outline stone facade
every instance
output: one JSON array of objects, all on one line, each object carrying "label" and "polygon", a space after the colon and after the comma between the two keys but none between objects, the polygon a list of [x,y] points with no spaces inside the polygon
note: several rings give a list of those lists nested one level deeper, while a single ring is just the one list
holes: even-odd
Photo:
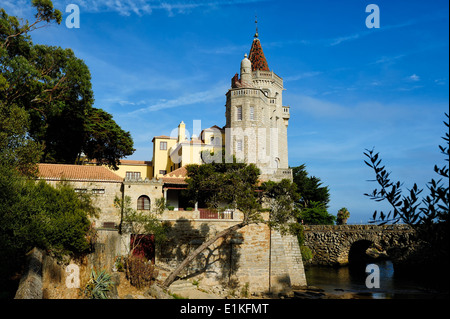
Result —
[{"label": "stone facade", "polygon": [[[255,67],[255,65],[267,65],[264,55],[259,55],[251,61],[245,56],[241,62],[240,79],[236,74],[232,81],[232,86],[226,94],[226,112],[225,141],[228,154],[232,154],[247,163],[255,163],[261,170],[261,180],[280,180],[284,178],[291,178],[290,174],[283,171],[289,171],[288,156],[287,129],[290,116],[289,106],[282,106],[283,80],[272,71]],[[258,38],[254,38],[251,51],[253,53],[255,46],[262,54],[262,49]]]},{"label": "stone facade", "polygon": [[[225,239],[220,239],[203,252],[197,259],[193,261],[181,275],[201,281],[202,285],[209,286],[222,285],[233,288],[241,288],[248,284],[249,292],[254,293],[271,292],[275,293],[287,290],[294,286],[306,286],[306,281],[301,256],[296,238],[291,236],[281,236],[278,232],[271,230],[264,224],[252,224],[241,229]],[[170,221],[172,227],[169,239],[161,248],[157,250],[156,263],[166,269],[174,269],[188,254],[199,246],[210,236],[220,231],[235,225],[238,221],[222,220],[207,221],[203,220],[178,219]]]}]

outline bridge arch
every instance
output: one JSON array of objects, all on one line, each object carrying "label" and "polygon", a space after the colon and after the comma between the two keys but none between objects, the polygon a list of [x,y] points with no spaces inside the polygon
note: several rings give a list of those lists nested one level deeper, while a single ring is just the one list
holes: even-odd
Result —
[{"label": "bridge arch", "polygon": [[309,264],[336,266],[346,265],[361,258],[367,249],[373,244],[378,247],[387,252],[391,260],[397,259],[394,252],[395,250],[409,248],[411,243],[409,239],[412,229],[405,225],[386,225],[382,226],[372,225],[304,225],[304,244],[309,247],[313,254],[313,258]]}]

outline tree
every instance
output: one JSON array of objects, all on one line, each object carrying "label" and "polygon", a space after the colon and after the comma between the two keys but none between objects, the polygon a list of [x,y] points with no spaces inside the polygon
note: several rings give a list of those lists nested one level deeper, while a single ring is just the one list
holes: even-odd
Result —
[{"label": "tree", "polygon": [[11,107],[6,107],[3,102],[0,101],[0,165],[8,167],[16,167],[22,175],[32,177],[37,175],[37,166],[36,164],[40,158],[42,150],[42,146],[38,143],[34,142],[27,134],[27,130],[29,126],[29,118],[27,112],[21,108],[14,105]]},{"label": "tree", "polygon": [[[132,139],[129,133],[122,131],[109,114],[93,108],[94,99],[89,69],[81,59],[77,58],[72,50],[59,47],[33,44],[28,33],[53,23],[60,24],[62,19],[61,11],[54,9],[51,0],[33,0],[32,4],[36,9],[35,21],[31,24],[27,21],[21,25],[18,18],[8,15],[4,9],[0,9],[0,99],[5,109],[12,109],[16,106],[25,110],[28,114],[27,136],[43,147],[40,162],[73,163],[86,151],[100,162],[116,168],[120,158],[130,155],[134,152]],[[101,128],[100,133],[94,134],[93,130]],[[101,138],[106,134],[108,139]]]},{"label": "tree", "polygon": [[301,211],[299,215],[299,222],[307,224],[323,225],[333,224],[335,220],[335,217],[327,212],[327,206],[329,202],[329,191],[328,187],[321,186],[322,184],[319,178],[313,176],[309,176],[304,163],[302,165],[292,168],[293,174],[293,182],[297,187],[297,191],[300,195],[299,199],[295,202],[297,208]]},{"label": "tree", "polygon": [[315,201],[309,203],[309,206],[301,209],[300,215],[301,223],[309,225],[333,225],[336,219],[336,217],[328,213],[328,212],[324,204],[320,202],[313,202]]},{"label": "tree", "polygon": [[[258,223],[266,223],[275,228],[282,230],[287,229],[282,227],[286,221],[291,220],[288,216],[294,214],[293,202],[296,197],[295,186],[290,185],[290,181],[282,181],[279,186],[269,183],[262,187],[258,187],[260,170],[253,164],[238,163],[234,162],[227,163],[211,163],[200,165],[187,165],[187,176],[188,190],[197,201],[202,195],[211,209],[222,210],[229,208],[238,209],[243,215],[242,221],[210,237],[184,259],[181,263],[168,277],[163,284],[166,288],[173,282],[181,271],[204,250],[220,238],[224,238],[248,225]],[[270,214],[270,220],[265,220],[262,214],[262,203],[264,199],[273,200],[278,199],[283,196],[283,200],[278,204],[272,202],[269,206]]]},{"label": "tree", "polygon": [[[121,221],[119,229],[120,233],[130,234],[130,249],[127,255],[121,258],[128,278],[131,284],[140,288],[145,285],[150,284],[153,278],[154,266],[148,262],[145,253],[145,248],[151,248],[152,244],[146,240],[153,237],[155,243],[159,244],[165,241],[168,228],[165,224],[160,221],[158,217],[164,212],[165,206],[165,200],[163,197],[156,200],[152,212],[135,210],[131,206],[131,199],[128,195],[123,200],[117,197],[115,198],[114,203],[115,207],[121,211]],[[134,254],[144,247],[142,251],[145,255]]]},{"label": "tree", "polygon": [[135,151],[130,133],[123,130],[120,127],[113,119],[112,115],[100,109],[92,108],[90,111],[86,122],[83,151],[86,156],[91,159],[97,159],[97,164],[105,164],[117,170],[120,163],[120,158],[130,155]]},{"label": "tree", "polygon": [[284,178],[282,181],[278,182],[269,181],[262,184],[261,189],[264,191],[265,203],[269,208],[271,213],[268,223],[269,227],[276,228],[282,233],[286,233],[292,230],[292,224],[295,223],[298,216],[299,211],[295,209],[294,204],[300,197],[298,193],[296,184]]},{"label": "tree", "polygon": [[336,223],[337,225],[341,225],[346,224],[347,219],[350,217],[350,214],[346,207],[344,207],[340,209],[337,214],[337,218]]},{"label": "tree", "polygon": [[[163,213],[165,206],[165,202],[164,198],[157,199],[152,211],[152,212],[134,210],[131,206],[131,198],[127,195],[123,200],[117,197],[115,198],[114,203],[115,207],[121,211],[121,215],[120,232],[123,233],[145,235],[145,234],[154,235],[157,240],[161,242],[165,240],[167,227],[157,218]],[[131,256],[136,248],[139,244],[139,239],[130,246],[130,250],[127,256]]]},{"label": "tree", "polygon": [[293,174],[293,181],[297,186],[297,190],[300,195],[300,197],[297,202],[300,207],[308,207],[311,202],[318,202],[323,204],[327,206],[329,202],[329,190],[327,186],[322,186],[320,179],[314,176],[308,176],[308,172],[306,170],[306,165],[302,163],[302,165],[292,168]]},{"label": "tree", "polygon": [[29,250],[35,247],[50,251],[57,256],[85,253],[91,248],[88,237],[91,227],[89,217],[98,215],[98,208],[95,207],[89,194],[78,194],[68,183],[61,183],[55,188],[43,181],[38,182],[23,177],[15,167],[0,164],[0,250],[2,254],[2,262],[0,266],[0,279],[8,278],[10,274],[19,269],[22,259]]},{"label": "tree", "polygon": [[[379,214],[375,211],[370,222],[382,224],[403,222],[410,225],[419,224],[430,224],[438,222],[448,222],[450,197],[448,180],[449,176],[449,169],[446,164],[441,168],[435,165],[434,170],[441,178],[438,180],[431,179],[427,186],[430,192],[430,194],[420,200],[419,196],[424,190],[420,189],[415,182],[408,195],[402,195],[402,188],[403,184],[399,181],[395,182],[390,180],[390,174],[381,163],[382,161],[379,157],[379,153],[376,153],[372,150],[367,150],[364,154],[370,161],[363,161],[374,170],[376,178],[375,181],[380,185],[381,189],[375,189],[369,194],[364,195],[377,202],[386,201],[391,205],[393,210],[386,215],[382,210]],[[450,152],[449,145],[448,121],[449,115],[445,114],[448,122],[444,121],[447,130],[443,138],[447,143],[446,147],[439,145],[440,152],[446,156],[445,161],[449,162],[449,156]],[[444,183],[442,178],[447,179]]]}]

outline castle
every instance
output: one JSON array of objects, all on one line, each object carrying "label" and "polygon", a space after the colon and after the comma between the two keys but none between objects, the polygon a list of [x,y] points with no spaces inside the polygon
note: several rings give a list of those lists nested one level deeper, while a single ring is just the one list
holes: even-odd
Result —
[{"label": "castle", "polygon": [[[158,198],[164,197],[168,208],[160,218],[171,223],[176,234],[174,242],[157,254],[158,262],[170,268],[176,266],[180,261],[179,253],[169,253],[174,250],[187,252],[206,238],[205,229],[209,232],[217,232],[243,220],[239,211],[213,212],[191,203],[183,195],[182,190],[186,188],[186,164],[204,164],[208,159],[203,154],[222,154],[223,147],[226,155],[234,155],[237,160],[255,164],[261,171],[260,179],[278,181],[284,178],[292,179],[292,172],[289,168],[288,159],[287,129],[290,116],[289,107],[282,104],[283,80],[269,68],[256,30],[249,54],[245,54],[240,64],[240,74],[236,73],[231,80],[231,86],[226,94],[225,115],[227,124],[223,127],[215,126],[201,130],[200,135],[187,138],[185,124],[182,120],[178,126],[176,136],[161,135],[153,138],[153,161],[122,160],[118,170],[114,171],[104,166],[82,165],[39,164],[40,179],[55,184],[63,180],[69,181],[78,192],[89,192],[95,195],[96,204],[101,208],[101,214],[94,222],[98,229],[116,230],[121,222],[121,212],[114,205],[114,198],[130,197],[133,208],[139,211],[152,211]],[[237,278],[240,283],[249,283],[252,291],[266,291],[276,286],[305,285],[306,281],[297,240],[294,236],[282,236],[265,225],[265,224],[248,226],[228,240],[217,243],[215,255],[209,257],[212,267],[194,263],[187,272],[194,273],[203,267],[209,274],[203,279],[214,284],[223,279]],[[216,258],[228,266],[219,268],[215,262]],[[119,248],[122,254],[127,248]],[[222,261],[224,253],[227,259]],[[235,266],[239,259],[239,267]]]},{"label": "castle", "polygon": [[235,155],[237,159],[249,163],[255,163],[261,171],[261,180],[280,180],[284,178],[291,178],[291,172],[289,168],[288,159],[287,129],[290,116],[289,107],[282,104],[283,84],[283,79],[269,69],[257,32],[256,31],[248,57],[245,55],[240,64],[240,74],[236,73],[231,80],[231,86],[226,95],[226,125],[222,128],[216,125],[202,130],[199,136],[192,135],[189,141],[186,135],[186,125],[182,120],[177,129],[177,136],[162,135],[153,137],[153,160],[148,162],[124,161],[116,173],[121,177],[146,178],[152,179],[179,175],[183,171],[173,172],[188,164],[201,164],[205,162],[201,152],[210,151],[216,151],[224,146],[227,155]]}]

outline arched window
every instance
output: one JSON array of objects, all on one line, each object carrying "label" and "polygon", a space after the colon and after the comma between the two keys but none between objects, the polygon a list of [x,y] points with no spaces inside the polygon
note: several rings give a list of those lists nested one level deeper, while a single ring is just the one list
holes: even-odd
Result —
[{"label": "arched window", "polygon": [[144,195],[143,195],[139,197],[137,203],[137,209],[140,210],[150,210],[150,200],[148,196]]},{"label": "arched window", "polygon": [[276,166],[274,166],[277,170],[279,167],[280,160],[277,156],[274,161],[274,165]]}]

